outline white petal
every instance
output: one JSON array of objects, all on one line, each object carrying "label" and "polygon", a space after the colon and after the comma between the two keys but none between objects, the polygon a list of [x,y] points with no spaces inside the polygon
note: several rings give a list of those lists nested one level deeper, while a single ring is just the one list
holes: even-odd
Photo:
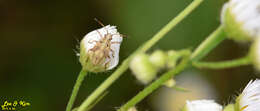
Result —
[{"label": "white petal", "polygon": [[189,111],[222,111],[222,106],[216,103],[212,100],[197,100],[193,101],[188,101],[186,102],[186,106],[188,110]]},{"label": "white petal", "polygon": [[256,79],[258,80],[253,81],[253,80],[250,81],[243,91],[240,99],[239,104],[240,109],[243,108],[243,110],[241,111],[260,111],[260,106],[259,108],[260,104],[260,80]]}]

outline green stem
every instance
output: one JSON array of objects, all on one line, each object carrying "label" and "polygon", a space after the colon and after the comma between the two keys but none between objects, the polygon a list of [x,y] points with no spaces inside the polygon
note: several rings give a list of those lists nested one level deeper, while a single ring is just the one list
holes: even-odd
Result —
[{"label": "green stem", "polygon": [[185,59],[178,65],[175,68],[164,74],[158,79],[154,82],[150,84],[150,85],[140,92],[134,97],[130,100],[117,111],[127,111],[127,109],[134,106],[143,99],[151,93],[156,89],[163,84],[172,77],[176,75],[180,72],[184,70],[187,66],[191,65],[191,62],[202,58],[213,49],[226,38],[223,36],[225,36],[224,31],[222,26],[219,26],[208,38],[201,43],[195,51],[194,51],[189,59]]},{"label": "green stem", "polygon": [[72,108],[74,103],[80,87],[84,79],[88,72],[87,71],[82,69],[79,74],[75,84],[73,88],[72,93],[70,97],[69,101],[66,108],[66,111],[71,111]]},{"label": "green stem", "polygon": [[187,53],[179,65],[177,65],[177,67],[172,69],[169,71],[165,73],[158,79],[152,83],[147,87],[140,92],[133,98],[130,100],[117,111],[127,111],[128,108],[132,107],[143,99],[148,95],[153,92],[153,91],[161,86],[161,85],[174,76],[178,74],[186,68],[189,64],[188,61],[189,63],[189,56],[186,55],[190,55],[190,51],[189,53]]},{"label": "green stem", "polygon": [[193,61],[197,61],[204,57],[205,56],[213,49],[221,42],[226,38],[226,33],[225,35],[224,29],[222,25],[220,25],[214,32],[201,43],[193,53],[191,56],[191,60]]},{"label": "green stem", "polygon": [[83,111],[89,107],[89,105],[90,105],[105,91],[116,79],[120,77],[121,73],[122,75],[124,71],[127,70],[129,62],[130,61],[129,58],[125,59],[124,61],[116,71],[108,78],[90,95],[80,106],[78,109],[78,111]]},{"label": "green stem", "polygon": [[246,56],[238,59],[225,61],[215,62],[194,62],[192,63],[194,67],[201,68],[217,69],[229,68],[236,67],[244,65],[248,65],[251,64],[251,60],[250,56]]},{"label": "green stem", "polygon": [[156,34],[148,41],[138,49],[126,59],[123,62],[112,75],[108,78],[92,93],[81,105],[78,110],[78,111],[82,111],[85,109],[99,96],[116,80],[128,69],[129,63],[132,57],[134,57],[135,54],[145,52],[149,49],[165,35],[180,22],[196,8],[203,0],[195,0],[178,15],[173,19]]}]

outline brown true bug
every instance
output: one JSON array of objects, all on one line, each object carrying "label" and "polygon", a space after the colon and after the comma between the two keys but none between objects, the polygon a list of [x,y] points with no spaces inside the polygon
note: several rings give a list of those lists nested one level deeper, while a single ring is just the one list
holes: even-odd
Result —
[{"label": "brown true bug", "polygon": [[[113,49],[111,49],[111,44],[119,44],[122,42],[111,42],[113,35],[117,35],[117,34],[113,34],[109,33],[107,29],[106,28],[106,33],[103,37],[102,34],[97,30],[96,30],[99,35],[100,35],[101,39],[97,41],[98,40],[89,41],[90,44],[95,43],[96,43],[94,47],[90,49],[89,50],[92,56],[91,58],[94,65],[103,64],[102,61],[103,63],[106,59],[110,59],[110,60],[105,63],[105,67],[106,69],[109,64],[111,59],[110,53],[111,51],[112,53],[112,57],[114,57],[114,53],[115,53]],[[100,21],[95,18],[94,20],[98,23],[104,28],[105,26]],[[118,33],[118,35],[120,35],[120,37],[123,37],[123,35],[122,35]]]}]

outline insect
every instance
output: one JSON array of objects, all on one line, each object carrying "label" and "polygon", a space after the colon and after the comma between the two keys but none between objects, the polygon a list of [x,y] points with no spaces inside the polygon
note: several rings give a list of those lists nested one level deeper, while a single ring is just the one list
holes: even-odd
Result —
[{"label": "insect", "polygon": [[[107,27],[102,24],[99,20],[95,19],[106,31],[106,33],[102,36],[101,32],[98,31],[100,30],[96,30],[100,37],[100,40],[92,40],[87,42],[90,44],[91,44],[95,43],[94,47],[88,50],[89,53],[92,53],[90,58],[94,66],[95,65],[99,65],[104,64],[105,68],[106,69],[113,66],[111,66],[109,65],[111,61],[112,60],[113,60],[115,56],[119,56],[115,54],[115,50],[119,50],[119,46],[118,48],[111,48],[112,44],[121,44],[121,41],[112,41],[114,35],[117,35],[117,37],[123,37],[123,35],[117,32],[113,34],[109,33],[108,29],[105,28]],[[116,64],[118,63],[118,59],[115,63]]]}]

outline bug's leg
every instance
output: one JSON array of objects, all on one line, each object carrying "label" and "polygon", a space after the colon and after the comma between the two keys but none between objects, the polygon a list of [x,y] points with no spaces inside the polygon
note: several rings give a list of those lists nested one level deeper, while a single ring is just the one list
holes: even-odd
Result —
[{"label": "bug's leg", "polygon": [[127,35],[122,34],[118,34],[122,37],[127,37]]},{"label": "bug's leg", "polygon": [[122,42],[111,42],[111,44],[120,44]]},{"label": "bug's leg", "polygon": [[86,62],[90,61],[89,60],[89,57],[87,57],[85,61]]},{"label": "bug's leg", "polygon": [[95,65],[100,64],[101,60],[97,57],[95,57]]},{"label": "bug's leg", "polygon": [[119,35],[121,37],[127,37],[127,35],[122,35],[124,34],[115,33],[117,34],[112,34],[112,36],[115,35]]},{"label": "bug's leg", "polygon": [[112,57],[114,58],[114,52],[115,54],[114,49],[113,51],[110,47],[109,49],[112,53]]},{"label": "bug's leg", "polygon": [[93,40],[91,41],[87,42],[91,44],[95,42],[97,43],[98,41],[97,40]]},{"label": "bug's leg", "polygon": [[102,34],[97,30],[96,30],[98,33],[101,38],[102,36]]},{"label": "bug's leg", "polygon": [[108,29],[107,31],[106,27],[104,27],[107,33],[105,34],[108,34]]},{"label": "bug's leg", "polygon": [[106,58],[110,58],[109,53],[106,53],[105,56]]},{"label": "bug's leg", "polygon": [[105,64],[105,69],[107,69],[109,65],[110,61],[107,61]]},{"label": "bug's leg", "polygon": [[94,53],[97,49],[98,51],[98,47],[94,47],[88,50],[93,52],[91,53]]}]

